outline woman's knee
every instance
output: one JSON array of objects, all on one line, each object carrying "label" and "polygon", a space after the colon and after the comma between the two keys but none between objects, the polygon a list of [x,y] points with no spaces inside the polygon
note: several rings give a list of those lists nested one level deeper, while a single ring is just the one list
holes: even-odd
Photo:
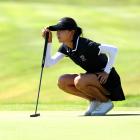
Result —
[{"label": "woman's knee", "polygon": [[59,77],[57,84],[60,89],[63,89],[65,86],[66,79],[66,75],[63,75]]},{"label": "woman's knee", "polygon": [[70,85],[74,85],[74,78],[78,75],[76,74],[65,74],[61,76],[60,76],[58,80],[58,86],[60,89],[64,89],[68,87]]},{"label": "woman's knee", "polygon": [[74,82],[74,84],[77,89],[81,89],[84,88],[85,84],[85,82],[82,76],[81,75],[77,75],[79,76],[75,77]]}]

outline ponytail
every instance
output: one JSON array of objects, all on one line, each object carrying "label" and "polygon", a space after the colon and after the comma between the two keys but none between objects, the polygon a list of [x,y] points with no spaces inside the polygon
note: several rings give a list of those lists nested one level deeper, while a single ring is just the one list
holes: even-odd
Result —
[{"label": "ponytail", "polygon": [[82,28],[78,27],[76,27],[75,32],[73,38],[73,44],[75,45],[78,37],[82,35],[83,36]]},{"label": "ponytail", "polygon": [[82,28],[78,27],[75,29],[75,32],[74,37],[78,38],[76,37],[80,36],[82,35],[80,34],[84,34],[82,32]]}]

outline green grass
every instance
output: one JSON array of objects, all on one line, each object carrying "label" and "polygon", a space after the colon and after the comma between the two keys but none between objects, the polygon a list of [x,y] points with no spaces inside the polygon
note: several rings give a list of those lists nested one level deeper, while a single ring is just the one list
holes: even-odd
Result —
[{"label": "green grass", "polygon": [[[56,23],[59,18],[66,16],[70,16],[75,18],[84,31],[84,36],[94,40],[98,42],[112,44],[116,45],[119,49],[119,53],[116,60],[115,66],[121,76],[124,90],[128,100],[116,103],[116,106],[131,106],[140,107],[139,98],[140,100],[140,90],[139,86],[140,80],[140,55],[139,57],[140,48],[138,44],[140,33],[140,7],[137,5],[117,6],[101,6],[89,5],[91,1],[86,5],[76,5],[74,4],[68,5],[64,2],[58,4],[50,3],[16,2],[0,2],[0,61],[1,59],[0,68],[0,102],[1,106],[0,109],[14,110],[22,109],[20,106],[25,105],[22,110],[27,110],[32,108],[35,101],[38,88],[41,61],[44,41],[41,37],[41,29],[45,26]],[[77,66],[76,66],[69,60],[66,58],[57,65],[51,68],[45,69],[43,77],[40,102],[43,106],[46,104],[53,105],[63,110],[72,104],[79,109],[83,109],[87,103],[85,100],[81,100],[80,98],[69,95],[59,90],[57,86],[57,80],[60,75],[66,73],[79,73],[84,71]],[[54,32],[53,53],[57,50],[59,45]]]},{"label": "green grass", "polygon": [[88,117],[83,117],[79,115],[83,112],[66,112],[64,111],[60,112],[56,111],[53,111],[49,112],[40,112],[42,113],[40,117],[36,118],[29,118],[30,112],[0,112],[0,138],[6,140],[24,140],[28,139],[33,140],[38,140],[38,139],[42,140],[46,139],[53,140],[66,140],[64,139],[71,140],[78,140],[76,139],[85,140],[85,139],[92,140],[101,140],[107,138],[105,139],[112,140],[116,140],[120,139],[121,140],[125,139],[130,140],[132,139],[139,140],[139,132],[140,126],[139,115],[135,115],[135,114],[139,114],[139,112],[116,112],[116,114],[120,114],[127,113],[124,115],[117,115],[113,114],[113,116]]}]

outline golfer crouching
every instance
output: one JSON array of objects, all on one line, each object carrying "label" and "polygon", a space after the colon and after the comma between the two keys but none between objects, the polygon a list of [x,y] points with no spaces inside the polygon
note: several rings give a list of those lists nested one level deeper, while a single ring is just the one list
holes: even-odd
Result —
[{"label": "golfer crouching", "polygon": [[[45,67],[49,67],[55,64],[64,58],[65,56],[70,58],[73,62],[83,68],[86,72],[82,74],[65,74],[61,76],[58,80],[58,87],[67,93],[74,94],[72,95],[78,96],[85,99],[89,101],[89,105],[84,115],[87,116],[93,116],[104,115],[110,111],[114,106],[112,101],[119,101],[126,100],[122,89],[120,77],[113,66],[114,62],[117,52],[117,48],[111,45],[97,43],[93,41],[86,38],[81,37],[82,33],[82,29],[78,26],[74,19],[69,17],[65,17],[60,19],[56,25],[50,26],[42,30],[42,36],[45,38],[46,33],[49,32],[49,36],[47,49],[45,63]],[[51,49],[52,35],[51,31],[57,31],[57,37],[60,43],[62,43],[55,55],[51,57]]]}]

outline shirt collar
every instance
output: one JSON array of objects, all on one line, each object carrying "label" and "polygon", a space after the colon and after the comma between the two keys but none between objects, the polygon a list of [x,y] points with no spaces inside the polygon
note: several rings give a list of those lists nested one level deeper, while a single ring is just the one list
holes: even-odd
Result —
[{"label": "shirt collar", "polygon": [[76,42],[76,46],[75,49],[72,50],[72,52],[77,50],[79,41],[79,37],[78,37]]}]

